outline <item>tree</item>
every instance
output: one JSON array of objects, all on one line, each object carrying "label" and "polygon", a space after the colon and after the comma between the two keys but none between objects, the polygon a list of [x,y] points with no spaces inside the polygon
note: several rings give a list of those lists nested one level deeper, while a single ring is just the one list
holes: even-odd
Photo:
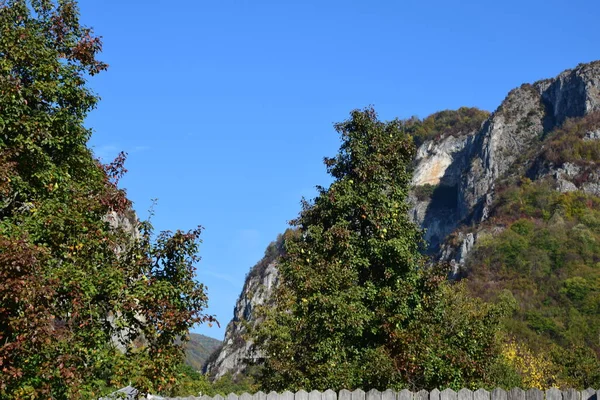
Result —
[{"label": "tree", "polygon": [[288,234],[285,241],[285,254],[278,265],[281,280],[273,308],[263,308],[261,316],[265,320],[254,333],[258,351],[263,357],[263,371],[259,378],[264,390],[385,388],[408,386],[422,388],[468,385],[486,382],[486,368],[498,359],[494,336],[502,313],[500,309],[470,299],[461,285],[451,286],[446,280],[447,272],[437,268],[426,268],[420,252],[421,232],[408,218],[407,198],[411,177],[410,167],[415,149],[411,137],[405,134],[400,121],[380,122],[371,107],[361,111],[352,111],[350,119],[335,126],[343,141],[336,158],[326,158],[325,163],[334,180],[329,188],[318,187],[319,194],[312,203],[304,201],[301,213],[292,223],[296,230]]},{"label": "tree", "polygon": [[92,398],[119,386],[132,383],[142,390],[169,392],[176,384],[177,368],[183,357],[180,339],[196,323],[214,320],[203,313],[207,300],[204,286],[193,280],[201,228],[188,232],[162,233],[155,238],[150,224],[138,222],[124,191],[118,188],[118,180],[125,173],[123,153],[112,163],[104,166],[95,160],[86,145],[91,133],[83,123],[88,112],[96,105],[98,98],[86,85],[86,79],[108,67],[95,58],[101,49],[101,42],[90,29],[81,26],[76,2],[71,0],[0,0],[0,398]]}]

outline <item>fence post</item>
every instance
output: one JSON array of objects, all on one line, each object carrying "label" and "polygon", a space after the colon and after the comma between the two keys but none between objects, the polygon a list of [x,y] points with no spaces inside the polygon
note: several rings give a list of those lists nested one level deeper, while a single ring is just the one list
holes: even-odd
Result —
[{"label": "fence post", "polygon": [[309,393],[309,400],[322,400],[322,396],[321,392],[317,391],[318,390],[314,390]]},{"label": "fence post", "polygon": [[300,390],[296,392],[294,396],[294,400],[308,400],[309,398],[309,397],[308,393],[304,390]]},{"label": "fence post", "polygon": [[504,390],[500,388],[495,388],[491,393],[491,400],[507,400],[507,392]]},{"label": "fence post", "polygon": [[544,394],[541,390],[534,388],[532,388],[527,391],[525,396],[526,400],[544,400]]},{"label": "fence post", "polygon": [[249,393],[245,392],[243,393],[239,396],[239,400],[252,400],[252,396]]},{"label": "fence post", "polygon": [[460,389],[458,393],[458,400],[473,400],[473,393],[471,390],[464,388],[462,389]]},{"label": "fence post", "polygon": [[429,400],[429,393],[428,391],[423,389],[418,392],[414,394],[414,399],[417,400]]},{"label": "fence post", "polygon": [[353,391],[351,397],[352,395],[351,400],[366,400],[366,395],[364,391],[360,389],[357,389]]},{"label": "fence post", "polygon": [[473,399],[476,400],[490,400],[490,393],[484,389],[477,389],[473,394]]},{"label": "fence post", "polygon": [[279,396],[280,400],[294,400],[294,394],[291,392],[286,390]]},{"label": "fence post", "polygon": [[322,400],[337,400],[337,394],[333,390],[329,389],[322,393]]},{"label": "fence post", "polygon": [[559,389],[555,388],[551,388],[547,390],[546,391],[546,400],[562,400],[562,394]]},{"label": "fence post", "polygon": [[407,389],[402,389],[398,394],[398,400],[414,400],[414,397],[412,392]]},{"label": "fence post", "polygon": [[440,400],[457,400],[457,396],[458,397],[456,392],[449,388],[445,388],[440,394]]},{"label": "fence post", "polygon": [[508,393],[508,400],[526,400],[525,390],[516,387],[511,389]]},{"label": "fence post", "polygon": [[435,388],[430,392],[429,399],[430,400],[440,400],[440,391],[436,388]]},{"label": "fence post", "polygon": [[366,400],[382,400],[382,397],[381,392],[375,389],[372,389],[368,391],[366,395]]},{"label": "fence post", "polygon": [[349,390],[345,389],[343,389],[339,391],[338,398],[340,400],[352,400],[352,394]]},{"label": "fence post", "polygon": [[563,400],[580,400],[580,393],[576,390],[572,388],[571,388],[564,391],[563,392]]},{"label": "fence post", "polygon": [[231,393],[227,395],[226,400],[238,400],[238,396],[234,393]]},{"label": "fence post", "polygon": [[598,400],[597,394],[595,389],[591,388],[589,388],[582,391],[581,392],[581,400]]},{"label": "fence post", "polygon": [[397,400],[396,397],[396,393],[390,389],[388,389],[381,393],[381,399],[384,400]]}]

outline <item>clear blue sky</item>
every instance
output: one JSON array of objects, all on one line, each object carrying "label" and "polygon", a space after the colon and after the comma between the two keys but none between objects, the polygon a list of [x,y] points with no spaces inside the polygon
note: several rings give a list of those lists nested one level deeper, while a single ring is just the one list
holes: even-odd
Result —
[{"label": "clear blue sky", "polygon": [[298,212],[301,196],[312,197],[315,185],[329,183],[321,158],[335,154],[339,143],[331,124],[346,119],[350,110],[373,104],[383,119],[416,115],[423,117],[438,110],[474,106],[493,111],[511,89],[525,82],[553,76],[580,63],[600,59],[600,2],[593,0],[417,1],[231,0],[81,0],[82,22],[104,37],[103,61],[110,63],[110,70],[93,78],[90,83],[103,100],[87,121],[95,132],[91,142],[96,154],[109,161],[121,150],[128,151],[128,174],[122,182],[141,217],[145,217],[152,198],[158,198],[154,223],[157,230],[189,229],[201,223],[205,228],[198,277],[209,288],[210,312],[217,315],[222,328],[202,326],[194,330],[221,339],[248,270],[262,257],[265,248]]}]

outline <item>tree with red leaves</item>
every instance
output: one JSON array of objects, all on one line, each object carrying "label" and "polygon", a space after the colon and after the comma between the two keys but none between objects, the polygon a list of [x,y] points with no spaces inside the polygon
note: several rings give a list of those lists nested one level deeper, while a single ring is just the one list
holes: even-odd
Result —
[{"label": "tree with red leaves", "polygon": [[101,47],[100,39],[80,24],[77,3],[71,0],[0,0],[0,399],[37,398],[93,398],[130,383],[142,391],[169,393],[177,384],[177,368],[183,360],[182,340],[193,325],[215,320],[203,312],[207,304],[206,288],[194,280],[201,228],[188,232],[163,233],[154,238],[149,222],[138,222],[124,191],[118,188],[118,180],[124,172],[124,154],[108,165],[101,165],[86,146],[91,133],[83,121],[99,99],[86,85],[86,79],[106,69],[107,65],[96,59]]}]

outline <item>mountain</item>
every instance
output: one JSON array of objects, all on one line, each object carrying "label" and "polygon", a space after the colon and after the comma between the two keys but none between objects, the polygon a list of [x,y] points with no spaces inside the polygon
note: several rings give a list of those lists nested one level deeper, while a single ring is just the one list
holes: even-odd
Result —
[{"label": "mountain", "polygon": [[254,308],[269,301],[278,282],[277,259],[283,251],[284,235],[279,235],[276,241],[272,242],[267,248],[264,256],[250,271],[247,276],[241,293],[234,308],[234,316],[227,326],[224,340],[222,346],[210,356],[204,370],[216,378],[218,378],[229,372],[235,375],[243,371],[246,367],[246,360],[251,352],[251,341],[247,339],[248,328],[245,322],[257,323],[253,315]]},{"label": "mountain", "polygon": [[196,370],[201,371],[208,357],[220,347],[222,342],[216,339],[204,335],[193,333],[189,333],[190,339],[185,346],[185,352],[186,356],[185,363]]},{"label": "mountain", "polygon": [[[451,263],[453,279],[466,279],[471,293],[493,302],[502,290],[509,290],[515,300],[516,312],[506,324],[506,340],[515,342],[533,354],[542,354],[555,369],[561,380],[575,386],[589,386],[600,381],[600,209],[600,60],[565,71],[554,78],[523,85],[511,91],[492,114],[473,108],[442,111],[422,120],[415,118],[404,121],[406,132],[412,134],[418,147],[414,162],[411,218],[423,228],[428,247],[424,250],[434,260]],[[251,354],[247,334],[247,326],[261,322],[252,317],[254,307],[268,302],[277,284],[277,256],[283,249],[281,236],[267,251],[264,258],[250,271],[234,311],[234,317],[227,328],[223,347],[211,357],[206,369],[214,376],[243,371]]]}]

